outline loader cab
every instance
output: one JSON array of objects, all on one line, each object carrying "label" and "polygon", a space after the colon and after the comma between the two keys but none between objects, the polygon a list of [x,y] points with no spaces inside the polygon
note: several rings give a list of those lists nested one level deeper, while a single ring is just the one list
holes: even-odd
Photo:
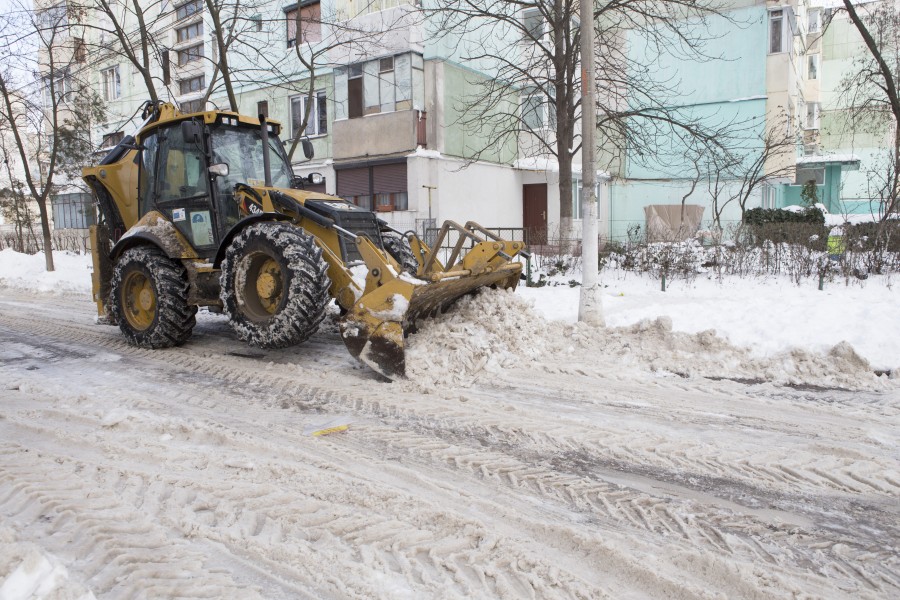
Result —
[{"label": "loader cab", "polygon": [[[220,116],[216,122],[208,125],[201,119],[181,120],[162,124],[141,136],[139,183],[140,217],[155,209],[164,214],[189,241],[200,256],[207,258],[214,256],[220,241],[241,216],[233,194],[236,182],[260,187],[264,181],[261,134],[258,126],[240,124],[238,120]],[[291,171],[280,142],[274,132],[268,140],[273,186],[286,188],[291,186]]]}]

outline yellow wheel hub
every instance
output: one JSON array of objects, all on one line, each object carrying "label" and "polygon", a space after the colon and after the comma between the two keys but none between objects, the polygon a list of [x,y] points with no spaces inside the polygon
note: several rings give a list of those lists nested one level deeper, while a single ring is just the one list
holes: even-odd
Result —
[{"label": "yellow wheel hub", "polygon": [[152,281],[142,272],[131,272],[126,276],[123,286],[122,304],[124,308],[124,315],[131,327],[137,330],[146,330],[151,326],[156,315],[157,305],[157,297]]},{"label": "yellow wheel hub", "polygon": [[273,259],[269,258],[258,269],[256,279],[256,290],[258,298],[263,309],[270,314],[274,314],[278,307],[282,296],[282,292],[283,280],[281,266]]}]

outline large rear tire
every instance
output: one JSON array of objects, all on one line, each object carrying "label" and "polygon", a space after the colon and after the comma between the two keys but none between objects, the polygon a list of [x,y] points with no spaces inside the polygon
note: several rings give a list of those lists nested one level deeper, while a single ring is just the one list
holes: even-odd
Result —
[{"label": "large rear tire", "polygon": [[227,250],[222,264],[221,285],[221,300],[232,327],[239,338],[254,346],[265,348],[284,348],[303,342],[315,332],[324,318],[326,307],[331,299],[328,293],[330,281],[327,275],[327,264],[322,257],[322,251],[311,237],[295,226],[278,221],[252,224],[236,236]]},{"label": "large rear tire", "polygon": [[382,239],[383,247],[399,264],[402,270],[414,275],[417,273],[419,265],[412,250],[409,242],[407,238],[393,233],[382,233]]},{"label": "large rear tire", "polygon": [[165,348],[182,344],[190,337],[194,326],[197,307],[188,304],[188,285],[185,268],[179,263],[169,258],[158,248],[151,246],[143,246],[126,250],[118,260],[114,268],[110,287],[110,314],[129,342],[136,346],[148,348]]}]

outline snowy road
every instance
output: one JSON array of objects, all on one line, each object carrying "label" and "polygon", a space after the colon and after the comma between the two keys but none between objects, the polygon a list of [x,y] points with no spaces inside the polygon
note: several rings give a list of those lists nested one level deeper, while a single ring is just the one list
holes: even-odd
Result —
[{"label": "snowy road", "polygon": [[[585,331],[572,326],[536,350],[535,360],[496,365],[470,385],[428,385],[442,378],[426,369],[404,383],[383,383],[348,356],[331,321],[306,345],[289,351],[260,351],[237,342],[223,318],[202,314],[192,340],[182,348],[154,352],[128,347],[116,328],[93,324],[93,304],[80,297],[37,296],[0,288],[0,583],[31,552],[65,568],[65,586],[104,598],[482,598],[776,597],[897,598],[900,591],[900,387],[896,380],[850,373],[842,385],[775,385],[742,363],[740,356],[700,334],[684,339],[647,327],[617,333],[602,344],[578,339]],[[680,352],[659,350],[673,340],[707,356],[705,372],[682,372],[673,366]],[[317,438],[310,432],[332,423],[351,423],[347,431]],[[825,358],[794,357],[798,365],[820,365]]]}]

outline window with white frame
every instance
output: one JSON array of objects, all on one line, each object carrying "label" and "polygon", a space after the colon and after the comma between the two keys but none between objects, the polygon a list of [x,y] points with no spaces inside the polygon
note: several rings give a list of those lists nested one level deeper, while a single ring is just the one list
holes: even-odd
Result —
[{"label": "window with white frame", "polygon": [[820,54],[811,54],[807,56],[807,80],[819,80],[819,70]]},{"label": "window with white frame", "polygon": [[51,30],[58,33],[68,30],[68,11],[65,2],[58,5],[37,11],[37,20],[40,27],[45,30]]},{"label": "window with white frame", "polygon": [[203,35],[203,22],[199,21],[176,29],[176,39],[177,43],[185,42]]},{"label": "window with white frame", "polygon": [[372,60],[335,69],[335,79],[334,118],[338,120],[358,118],[368,115],[414,109],[422,109],[424,105],[424,65],[422,56],[415,53],[407,53]]},{"label": "window with white frame", "polygon": [[102,94],[105,101],[117,99],[121,96],[121,83],[119,65],[102,70],[101,74]]},{"label": "window with white frame", "polygon": [[197,61],[203,59],[204,53],[203,44],[198,44],[178,51],[178,63],[180,67],[191,62]]},{"label": "window with white frame", "polygon": [[769,12],[769,53],[780,53],[785,51],[785,43],[784,39],[785,35],[785,27],[784,10],[773,10]]},{"label": "window with white frame", "polygon": [[525,129],[535,131],[541,129],[548,128],[553,129],[556,125],[556,118],[555,109],[552,103],[544,94],[536,91],[530,91],[523,94],[521,100],[521,113],[522,123]]},{"label": "window with white frame", "polygon": [[176,7],[176,19],[180,20],[201,12],[204,6],[203,0],[191,0],[188,2],[180,5]]},{"label": "window with white frame", "polygon": [[205,88],[205,74],[191,78],[185,79],[179,81],[179,89],[181,94],[187,94],[200,91]]},{"label": "window with white frame", "polygon": [[811,102],[806,104],[806,112],[805,129],[810,130],[819,129],[820,111],[820,104]]},{"label": "window with white frame", "polygon": [[525,40],[540,40],[543,36],[545,32],[545,23],[544,18],[539,9],[535,8],[529,8],[522,11],[522,23],[525,30]]},{"label": "window with white frame", "polygon": [[808,18],[808,22],[807,33],[818,33],[821,29],[821,19],[822,13],[820,9],[809,9],[807,14]]},{"label": "window with white frame", "polygon": [[57,101],[57,104],[70,101],[72,97],[72,80],[67,71],[61,71],[54,77],[46,76],[42,78],[43,103],[46,108],[51,108],[54,103],[54,97]]},{"label": "window with white frame", "polygon": [[302,135],[314,136],[326,134],[328,132],[327,121],[327,110],[326,91],[320,90],[314,94],[307,124],[305,131],[300,130],[306,110],[306,105],[309,98],[306,94],[295,96],[291,98],[291,110],[292,138]]}]

